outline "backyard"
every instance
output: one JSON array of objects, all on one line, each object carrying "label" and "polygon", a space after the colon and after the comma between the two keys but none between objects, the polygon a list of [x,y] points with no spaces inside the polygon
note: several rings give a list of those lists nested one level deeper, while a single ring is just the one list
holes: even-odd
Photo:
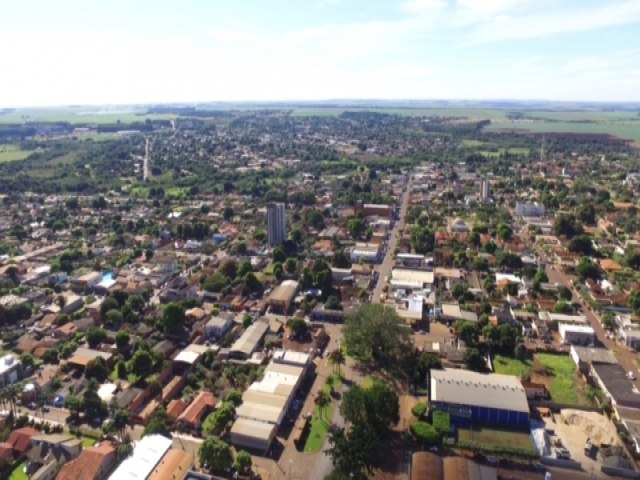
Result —
[{"label": "backyard", "polygon": [[520,377],[528,376],[532,382],[545,384],[553,401],[561,404],[578,405],[587,405],[591,403],[585,395],[586,386],[579,381],[573,361],[568,355],[560,355],[545,353],[534,354],[533,360],[521,360],[496,355],[493,361],[495,373],[513,375]]}]

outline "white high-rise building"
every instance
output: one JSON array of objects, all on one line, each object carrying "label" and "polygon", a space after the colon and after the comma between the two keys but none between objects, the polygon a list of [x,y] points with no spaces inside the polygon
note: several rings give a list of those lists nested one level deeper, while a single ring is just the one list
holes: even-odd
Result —
[{"label": "white high-rise building", "polygon": [[283,242],[286,236],[286,218],[285,203],[267,203],[267,230],[269,246],[273,246]]},{"label": "white high-rise building", "polygon": [[488,180],[486,179],[481,179],[480,184],[480,196],[482,200],[488,200],[490,196],[490,185]]}]

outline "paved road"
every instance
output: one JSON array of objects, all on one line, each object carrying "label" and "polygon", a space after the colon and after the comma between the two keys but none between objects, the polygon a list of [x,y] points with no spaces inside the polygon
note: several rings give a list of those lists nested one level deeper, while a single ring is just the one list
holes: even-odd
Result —
[{"label": "paved road", "polygon": [[384,259],[380,264],[376,265],[375,269],[378,273],[378,279],[372,294],[372,303],[379,303],[380,299],[385,283],[385,277],[390,274],[394,264],[395,258],[395,250],[398,244],[399,237],[404,227],[404,219],[407,211],[412,182],[412,174],[409,172],[409,180],[403,193],[401,203],[398,219],[391,231]]},{"label": "paved road", "polygon": [[[591,310],[589,305],[585,302],[583,305],[583,312],[593,328],[599,342],[612,352],[613,352],[618,362],[626,372],[632,371],[637,379],[640,378],[638,367],[636,360],[636,354],[630,352],[626,346],[615,341],[607,338],[605,330],[601,324],[599,318],[596,313]],[[568,287],[572,293],[572,301],[577,302],[582,304],[582,298],[577,291],[572,285],[570,276],[558,270],[557,267],[547,264],[546,271],[550,282],[557,283]],[[640,383],[636,380],[635,384],[640,387]]]},{"label": "paved road", "polygon": [[147,180],[149,176],[149,138],[145,136],[145,152],[143,166],[143,180]]}]

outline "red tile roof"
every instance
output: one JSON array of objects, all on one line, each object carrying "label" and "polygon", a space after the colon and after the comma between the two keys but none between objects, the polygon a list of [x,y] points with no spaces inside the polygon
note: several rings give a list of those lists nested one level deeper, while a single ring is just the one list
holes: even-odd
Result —
[{"label": "red tile roof", "polygon": [[37,436],[41,434],[38,430],[29,427],[25,427],[12,431],[7,440],[7,443],[10,444],[14,451],[21,455],[25,453],[30,449],[31,445],[31,437]]},{"label": "red tile roof", "polygon": [[85,448],[78,457],[64,464],[56,477],[56,480],[76,480],[93,479],[98,478],[102,466],[107,456],[115,454],[115,446],[110,442],[106,441],[97,446]]},{"label": "red tile roof", "polygon": [[178,418],[178,421],[189,423],[194,425],[200,421],[203,413],[206,408],[213,408],[216,403],[216,399],[211,392],[201,391]]}]

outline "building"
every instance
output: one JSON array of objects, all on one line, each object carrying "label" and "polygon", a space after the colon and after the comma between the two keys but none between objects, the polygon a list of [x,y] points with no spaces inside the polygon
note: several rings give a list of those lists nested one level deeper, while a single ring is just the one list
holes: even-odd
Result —
[{"label": "building", "polygon": [[484,423],[526,428],[529,424],[529,409],[525,389],[515,376],[492,374],[483,374],[464,370],[446,369],[431,371],[431,408],[449,411],[452,423],[459,425],[471,425],[475,423]]},{"label": "building", "polygon": [[205,391],[201,391],[176,419],[185,428],[194,431],[199,431],[201,423],[209,412],[213,410],[216,404],[216,398],[211,392]]},{"label": "building", "polygon": [[594,330],[591,326],[583,325],[577,325],[562,323],[557,327],[564,344],[579,345],[593,345],[595,340],[595,334]]},{"label": "building", "polygon": [[272,247],[283,242],[286,237],[286,209],[284,203],[267,203],[267,224],[268,244]]},{"label": "building", "polygon": [[286,417],[294,400],[295,394],[306,374],[308,366],[311,362],[311,355],[298,352],[290,352],[281,350],[276,352],[273,360],[266,368],[262,380],[253,383],[244,393],[242,397],[243,402],[236,410],[236,419],[230,432],[231,442],[235,445],[261,451],[267,451],[279,427]]},{"label": "building", "polygon": [[479,190],[481,200],[485,201],[489,199],[490,197],[490,185],[488,180],[484,178],[480,180],[480,186]]},{"label": "building", "polygon": [[640,395],[636,394],[637,390],[632,381],[628,378],[626,373],[620,365],[600,363],[601,364],[591,364],[590,371],[591,376],[606,395],[614,407],[624,407],[634,409],[640,409]]},{"label": "building", "polygon": [[531,203],[529,202],[517,202],[515,208],[515,213],[520,216],[527,217],[540,217],[545,215],[545,207],[543,204],[536,202]]},{"label": "building", "polygon": [[183,450],[171,448],[165,454],[155,467],[151,474],[147,478],[147,480],[183,480],[187,474],[194,465],[194,456],[193,454]]},{"label": "building", "polygon": [[572,345],[570,349],[570,355],[580,372],[587,375],[592,364],[616,364],[617,362],[612,352],[606,348],[584,347]]},{"label": "building", "polygon": [[269,328],[269,324],[265,321],[258,319],[246,329],[244,333],[234,342],[229,351],[229,356],[234,358],[247,360],[257,350],[261,343]]},{"label": "building", "polygon": [[21,368],[22,366],[20,361],[14,354],[8,354],[0,358],[0,388],[17,382],[21,374]]},{"label": "building", "polygon": [[79,456],[82,448],[81,440],[71,435],[59,434],[52,435],[39,435],[31,438],[31,443],[32,447],[27,453],[27,458],[25,466],[29,478],[37,480],[49,480],[53,479],[65,463]]},{"label": "building", "polygon": [[205,324],[204,331],[204,335],[205,339],[221,339],[231,328],[233,325],[234,314],[222,312],[213,317]]},{"label": "building", "polygon": [[288,311],[293,301],[298,290],[299,284],[296,280],[285,280],[272,291],[269,296],[267,301],[271,312],[274,313],[279,313],[286,314]]},{"label": "building", "polygon": [[498,480],[496,468],[491,466],[478,464],[466,458],[462,457],[451,456],[443,458],[433,453],[421,451],[412,454],[411,469],[411,480]]},{"label": "building", "polygon": [[402,289],[405,290],[415,290],[432,289],[434,282],[434,272],[425,270],[404,268],[393,268],[391,275],[390,286],[392,290]]},{"label": "building", "polygon": [[78,457],[64,464],[56,477],[56,480],[83,480],[87,479],[102,480],[110,473],[117,463],[116,450],[117,445],[109,441],[104,441],[95,446],[84,448]]},{"label": "building", "polygon": [[133,453],[121,463],[115,471],[111,475],[108,479],[115,480],[120,480],[124,479],[131,480],[143,480],[153,473],[157,465],[172,445],[172,440],[161,435],[155,434],[145,436],[138,442],[136,442]]}]

